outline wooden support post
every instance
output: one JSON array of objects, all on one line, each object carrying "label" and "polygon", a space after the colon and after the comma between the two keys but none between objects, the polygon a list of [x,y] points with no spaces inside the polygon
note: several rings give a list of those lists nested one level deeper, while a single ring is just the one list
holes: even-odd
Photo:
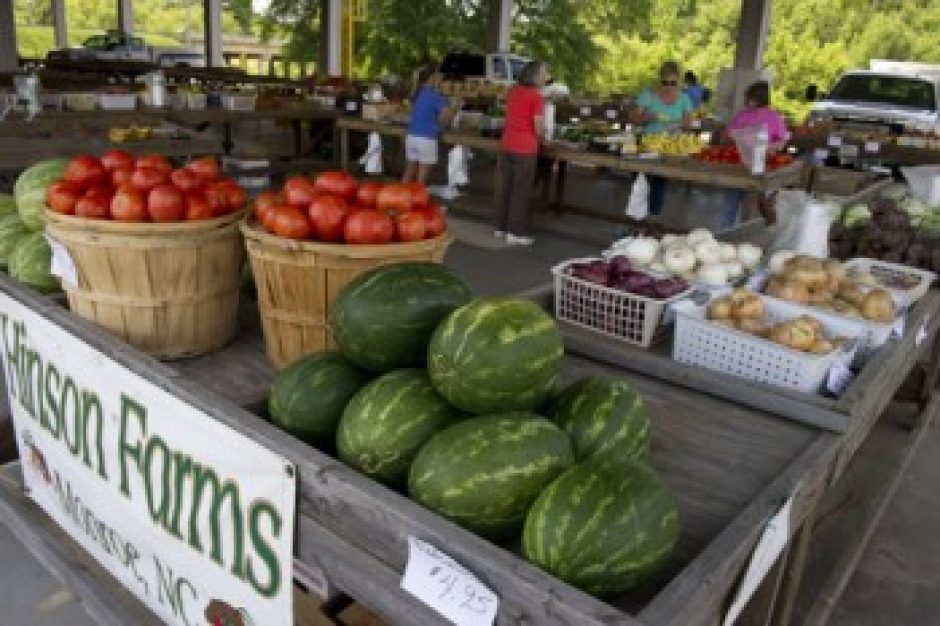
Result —
[{"label": "wooden support post", "polygon": [[222,33],[222,11],[221,0],[203,0],[204,14],[204,31],[206,67],[224,67]]},{"label": "wooden support post", "polygon": [[11,72],[17,70],[19,65],[15,26],[15,5],[14,0],[0,0],[0,71],[5,72]]},{"label": "wooden support post", "polygon": [[54,43],[57,48],[68,48],[67,25],[66,11],[65,4],[65,0],[52,0],[52,5],[54,37]]},{"label": "wooden support post", "polygon": [[117,18],[118,22],[117,26],[119,31],[124,34],[130,34],[134,32],[134,26],[133,7],[132,0],[117,0]]}]

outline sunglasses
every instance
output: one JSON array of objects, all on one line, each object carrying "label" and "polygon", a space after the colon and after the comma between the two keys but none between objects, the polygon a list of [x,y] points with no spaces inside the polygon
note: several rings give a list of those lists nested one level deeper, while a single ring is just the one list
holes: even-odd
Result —
[{"label": "sunglasses", "polygon": [[661,80],[661,85],[666,86],[676,86],[678,85],[678,81],[676,80]]}]

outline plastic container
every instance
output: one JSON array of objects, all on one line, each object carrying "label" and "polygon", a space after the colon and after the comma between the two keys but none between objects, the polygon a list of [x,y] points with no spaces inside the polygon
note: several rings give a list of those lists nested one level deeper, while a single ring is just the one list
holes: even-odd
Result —
[{"label": "plastic container", "polygon": [[627,343],[647,348],[655,341],[665,308],[671,303],[683,299],[693,292],[691,288],[671,298],[660,300],[629,293],[574,277],[565,272],[573,264],[598,260],[594,258],[570,259],[553,267],[555,315],[558,320],[588,329]]},{"label": "plastic container", "polygon": [[[839,360],[847,366],[854,359],[857,343],[852,342],[825,355],[816,355],[793,349],[705,318],[708,305],[696,305],[691,302],[683,302],[676,306],[676,319],[673,357],[676,361],[756,381],[809,393],[818,393],[826,381],[830,370]],[[764,297],[767,322],[776,322],[788,320],[808,312],[803,307]],[[813,312],[814,316],[821,322],[828,337],[842,336],[853,337],[850,331],[858,329]]]},{"label": "plastic container", "polygon": [[850,275],[855,273],[870,274],[880,280],[884,279],[893,280],[908,278],[918,280],[917,285],[908,289],[896,288],[881,286],[890,292],[896,305],[901,308],[908,308],[926,294],[937,277],[936,273],[900,264],[867,258],[858,257],[845,262],[845,269]]},{"label": "plastic container", "polygon": [[919,200],[930,206],[936,206],[940,205],[940,166],[936,165],[926,165],[928,166],[905,167],[901,168],[901,172],[907,181],[911,189],[912,194]]}]

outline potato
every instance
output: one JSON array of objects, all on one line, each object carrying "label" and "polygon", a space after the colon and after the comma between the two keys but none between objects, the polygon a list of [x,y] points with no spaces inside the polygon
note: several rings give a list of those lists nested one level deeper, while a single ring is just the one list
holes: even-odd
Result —
[{"label": "potato", "polygon": [[857,307],[860,307],[865,299],[866,295],[864,291],[855,283],[848,281],[844,281],[840,286],[839,290],[836,295],[842,300]]},{"label": "potato", "polygon": [[765,313],[764,303],[757,294],[750,293],[732,304],[732,309],[731,313],[732,317],[741,320],[747,319],[754,320],[759,320],[763,318]]},{"label": "potato", "polygon": [[725,320],[731,318],[732,308],[732,299],[728,296],[722,296],[712,300],[708,305],[707,314],[708,319],[715,320]]},{"label": "potato", "polygon": [[762,320],[749,318],[739,319],[737,323],[737,329],[756,335],[761,336],[766,332],[766,326]]},{"label": "potato", "polygon": [[882,289],[872,289],[864,298],[860,307],[862,315],[867,319],[882,323],[891,323],[895,318],[896,314],[894,304],[890,294],[886,291]]},{"label": "potato", "polygon": [[828,354],[834,350],[835,346],[829,341],[823,338],[819,338],[809,347],[809,352],[819,355],[823,355]]},{"label": "potato", "polygon": [[809,289],[803,284],[798,282],[787,280],[783,284],[779,291],[777,297],[802,304],[807,304],[809,297]]},{"label": "potato", "polygon": [[802,315],[795,319],[801,323],[808,325],[812,330],[815,335],[821,337],[824,331],[821,322],[817,319],[809,315]]},{"label": "potato", "polygon": [[812,345],[816,338],[813,327],[799,320],[791,320],[777,325],[771,332],[771,339],[779,344],[795,349],[805,351]]},{"label": "potato", "polygon": [[837,284],[846,278],[847,274],[844,265],[838,259],[828,259],[823,262],[824,268],[832,282],[833,279]]}]

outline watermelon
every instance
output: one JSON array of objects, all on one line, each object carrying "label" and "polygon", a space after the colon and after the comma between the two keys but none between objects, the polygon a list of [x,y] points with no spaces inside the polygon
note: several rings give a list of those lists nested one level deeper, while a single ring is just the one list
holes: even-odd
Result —
[{"label": "watermelon", "polygon": [[43,229],[43,216],[46,206],[46,191],[49,185],[62,177],[69,160],[64,158],[57,158],[39,162],[24,170],[17,179],[14,186],[14,196],[18,212],[23,222],[30,231],[39,231]]},{"label": "watermelon", "polygon": [[42,293],[49,293],[59,291],[60,287],[58,279],[51,274],[51,266],[52,254],[50,246],[42,232],[34,232],[26,235],[19,240],[14,247],[9,259],[9,273],[12,277]]},{"label": "watermelon", "polygon": [[601,598],[609,598],[630,590],[661,568],[675,546],[680,530],[675,498],[652,470],[637,461],[616,466],[589,461],[574,466],[562,474],[541,493],[527,514],[522,537],[522,553],[527,560],[572,585]]},{"label": "watermelon", "polygon": [[348,284],[340,293],[332,305],[330,317],[333,336],[340,349],[349,360],[367,370],[380,373],[400,368],[423,365],[427,357],[427,346],[433,332],[443,318],[473,297],[468,286],[449,269],[440,264],[420,262],[410,262],[384,266],[367,271]]},{"label": "watermelon", "polygon": [[639,394],[623,381],[614,381],[596,377],[588,377],[571,384],[555,402],[551,417],[572,439],[576,457],[579,461],[594,457],[616,460],[642,458],[648,447],[651,430],[650,416],[645,404]]},{"label": "watermelon", "polygon": [[23,224],[18,214],[14,213],[0,216],[0,266],[6,267],[14,248],[29,232]]},{"label": "watermelon", "polygon": [[411,466],[408,483],[409,493],[416,501],[472,531],[495,540],[510,539],[517,535],[531,504],[547,484],[574,462],[574,456],[570,441],[563,431],[545,418],[529,413],[512,412],[473,418],[449,427],[434,435],[419,452]]},{"label": "watermelon", "polygon": [[404,486],[411,463],[421,446],[438,431],[462,419],[464,415],[444,401],[435,390],[426,372],[418,369],[401,369],[385,374],[368,384],[353,397],[344,411],[337,430],[337,453],[343,461],[381,482],[395,486]]},{"label": "watermelon", "polygon": [[12,195],[0,193],[0,217],[7,216],[5,215],[16,213],[16,206],[14,197]]},{"label": "watermelon", "polygon": [[428,370],[436,388],[451,404],[469,412],[481,414],[518,410],[531,412],[549,399],[556,382],[563,353],[561,335],[553,318],[532,301],[504,297],[474,300],[453,312],[435,331],[428,349]]},{"label": "watermelon", "polygon": [[348,402],[370,379],[369,375],[352,365],[338,352],[325,352],[305,355],[277,374],[269,394],[268,408],[271,419],[278,426],[311,445],[321,444],[333,440],[338,422]]}]

